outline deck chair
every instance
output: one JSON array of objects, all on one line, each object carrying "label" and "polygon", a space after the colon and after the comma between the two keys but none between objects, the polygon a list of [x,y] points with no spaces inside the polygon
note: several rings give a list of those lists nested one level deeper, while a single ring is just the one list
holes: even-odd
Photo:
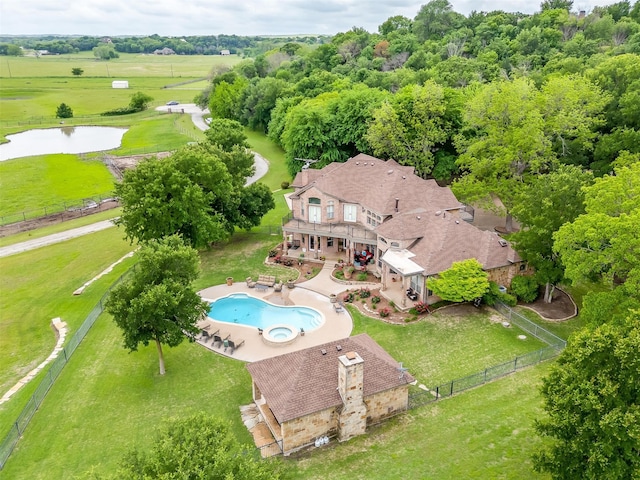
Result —
[{"label": "deck chair", "polygon": [[344,306],[340,303],[334,303],[334,309],[337,313],[341,313],[344,312]]},{"label": "deck chair", "polygon": [[231,334],[215,332],[217,333],[213,335],[213,341],[212,345],[215,347],[217,342],[218,344],[219,342],[219,347],[221,347],[225,341],[229,339],[230,335]]},{"label": "deck chair", "polygon": [[240,340],[234,341],[230,339],[225,341],[225,353],[227,348],[231,348],[230,353],[232,355],[236,349],[243,345],[245,342],[244,340]]}]

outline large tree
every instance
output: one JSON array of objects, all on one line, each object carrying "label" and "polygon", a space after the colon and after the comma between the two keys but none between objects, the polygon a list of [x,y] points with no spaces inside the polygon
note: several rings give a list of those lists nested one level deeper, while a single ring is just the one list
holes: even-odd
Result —
[{"label": "large tree", "polygon": [[107,300],[106,311],[112,315],[115,322],[122,331],[125,348],[136,352],[140,344],[147,346],[151,341],[156,344],[159,357],[160,375],[166,374],[162,346],[176,347],[186,338],[185,333],[196,334],[197,330],[196,323],[207,311],[207,303],[203,301],[193,289],[192,284],[199,274],[199,258],[197,252],[185,244],[180,237],[173,235],[160,240],[152,240],[138,251],[139,261],[131,276],[113,288]]},{"label": "large tree", "polygon": [[539,434],[550,440],[534,457],[534,465],[537,471],[550,473],[552,478],[565,480],[584,479],[604,479],[619,480],[640,478],[640,354],[640,311],[630,312],[625,322],[621,324],[605,324],[584,329],[571,338],[549,376],[544,379],[542,389],[546,417],[536,422],[536,429]]},{"label": "large tree", "polygon": [[[149,159],[142,162],[135,169],[125,172],[123,180],[116,185],[115,191],[123,206],[123,211],[118,223],[124,226],[126,236],[130,239],[144,242],[176,233],[180,234],[186,242],[197,248],[228,238],[236,227],[249,228],[259,225],[261,217],[274,206],[274,201],[267,187],[261,184],[244,187],[244,169],[237,169],[241,181],[230,174],[225,161],[233,158],[215,146],[204,144],[186,146],[175,152],[171,157],[164,159]],[[249,200],[251,207],[250,212],[245,207]]]},{"label": "large tree", "polygon": [[444,88],[429,80],[423,86],[411,85],[403,88],[373,112],[373,118],[370,123],[366,138],[373,149],[375,155],[393,159],[404,165],[413,165],[419,175],[426,176],[430,174],[434,166],[434,151],[436,146],[444,144],[450,135],[455,119],[450,118],[447,99]]},{"label": "large tree", "polygon": [[624,316],[629,306],[640,306],[640,237],[638,225],[640,225],[640,162],[634,162],[627,166],[620,166],[615,169],[615,174],[596,179],[593,185],[585,189],[585,213],[560,228],[554,237],[554,249],[560,256],[565,268],[565,275],[574,282],[587,281],[601,281],[612,290],[601,295],[613,295],[618,300],[614,309],[606,313],[608,318]]},{"label": "large tree", "polygon": [[459,139],[459,149],[463,152],[457,162],[465,174],[451,186],[456,196],[462,200],[491,209],[495,208],[494,197],[498,197],[506,209],[506,231],[512,231],[511,210],[514,205],[514,198],[531,176],[548,171],[555,160],[550,140],[545,136],[543,115],[537,107],[538,92],[533,83],[526,79],[518,79],[511,82],[498,82],[483,86],[467,103],[464,115],[467,136]]},{"label": "large tree", "polygon": [[584,212],[584,194],[583,187],[589,185],[593,180],[593,175],[575,166],[562,165],[556,171],[535,177],[529,185],[525,186],[515,200],[513,214],[523,228],[511,236],[515,248],[523,259],[535,268],[537,282],[546,286],[544,297],[545,302],[551,302],[554,286],[564,278],[564,268],[558,254],[553,249],[553,235],[563,224],[574,221],[576,217]]},{"label": "large tree", "polygon": [[255,458],[255,448],[240,444],[233,434],[231,427],[227,422],[198,413],[185,418],[173,419],[165,423],[156,436],[150,450],[146,452],[135,449],[126,454],[117,473],[117,478],[125,478],[133,480],[146,480],[151,478],[169,480],[200,479],[205,480],[277,480],[281,477],[279,464]]}]

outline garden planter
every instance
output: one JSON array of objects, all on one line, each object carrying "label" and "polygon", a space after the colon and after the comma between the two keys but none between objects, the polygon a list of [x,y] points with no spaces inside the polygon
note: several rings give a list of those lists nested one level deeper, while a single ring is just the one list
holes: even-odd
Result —
[{"label": "garden planter", "polygon": [[233,278],[231,277],[227,277],[226,279],[226,283],[229,287],[230,286],[233,284]]}]

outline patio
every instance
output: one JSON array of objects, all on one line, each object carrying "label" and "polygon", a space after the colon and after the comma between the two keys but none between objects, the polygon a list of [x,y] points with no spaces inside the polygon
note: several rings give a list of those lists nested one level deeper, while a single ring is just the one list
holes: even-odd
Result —
[{"label": "patio", "polygon": [[[305,286],[306,282],[292,289],[284,288],[279,292],[275,292],[273,288],[262,290],[247,287],[246,282],[235,282],[231,285],[224,284],[210,287],[199,292],[200,296],[205,300],[211,302],[221,297],[234,293],[245,293],[257,298],[277,305],[304,306],[314,308],[324,315],[324,323],[316,329],[297,336],[292,344],[280,346],[270,346],[264,343],[263,338],[255,327],[232,323],[206,320],[210,324],[209,331],[214,332],[219,329],[221,333],[228,334],[232,340],[242,339],[245,343],[231,354],[230,348],[224,353],[224,346],[213,346],[213,341],[209,339],[206,343],[199,335],[196,341],[203,346],[216,353],[247,362],[251,362],[310,347],[350,336],[353,326],[353,322],[347,310],[336,312],[327,295],[343,291],[345,287],[328,279],[317,279],[314,283],[323,282],[323,288],[310,288],[314,285]],[[326,276],[324,270],[319,276]],[[324,291],[319,293],[313,290]]]}]

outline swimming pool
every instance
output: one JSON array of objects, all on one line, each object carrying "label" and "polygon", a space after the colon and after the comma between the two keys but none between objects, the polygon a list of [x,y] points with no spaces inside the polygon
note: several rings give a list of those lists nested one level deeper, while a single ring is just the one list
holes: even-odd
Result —
[{"label": "swimming pool", "polygon": [[218,299],[211,303],[208,315],[211,319],[222,322],[240,324],[265,329],[277,324],[294,326],[297,330],[309,332],[324,324],[324,316],[318,311],[309,307],[276,305],[243,293],[235,293]]}]

